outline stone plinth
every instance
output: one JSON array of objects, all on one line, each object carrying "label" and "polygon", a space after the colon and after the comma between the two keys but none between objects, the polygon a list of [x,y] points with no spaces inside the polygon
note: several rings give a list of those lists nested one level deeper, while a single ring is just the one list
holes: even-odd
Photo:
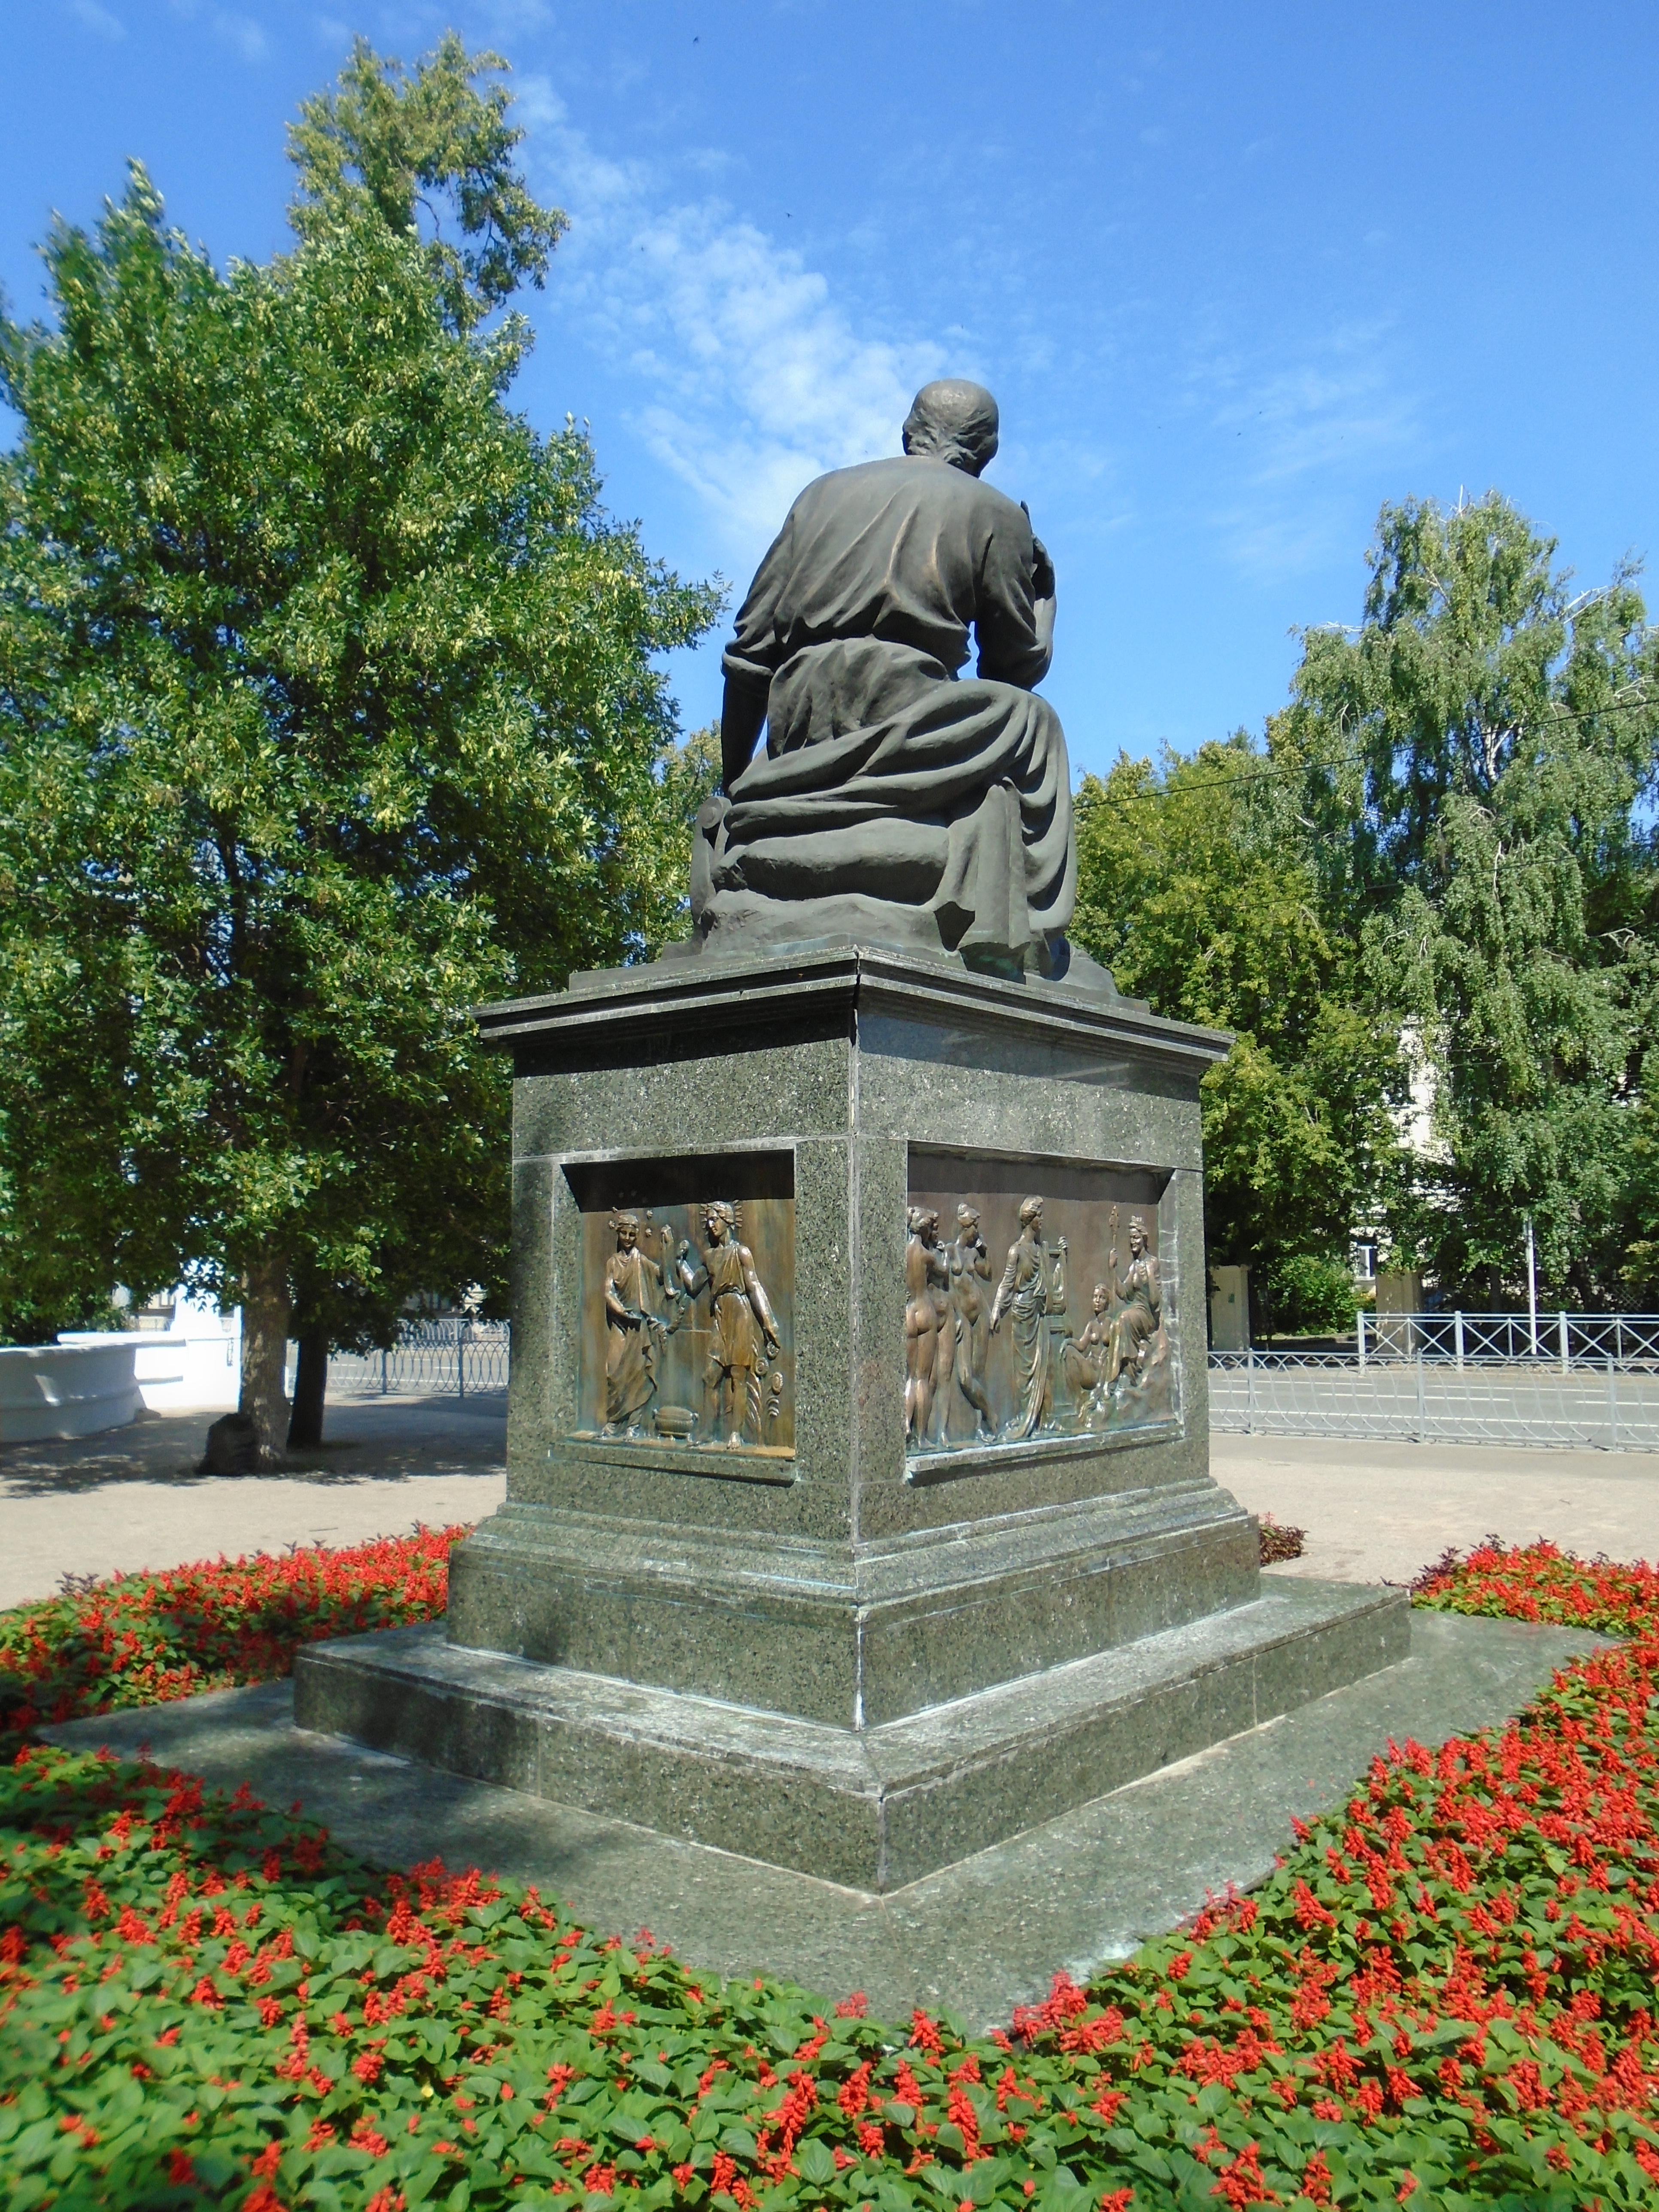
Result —
[{"label": "stone plinth", "polygon": [[1405,1655],[1404,1599],[1376,1592],[1263,1597],[1255,1523],[1209,1476],[1198,1080],[1227,1040],[1079,988],[983,975],[950,961],[839,944],[751,963],[692,959],[577,980],[567,994],[484,1010],[484,1029],[514,1053],[514,1319],[507,1504],[453,1554],[447,1642],[357,1640],[301,1657],[296,1717],[470,1774],[605,1811],[865,1887],[904,1881]]}]

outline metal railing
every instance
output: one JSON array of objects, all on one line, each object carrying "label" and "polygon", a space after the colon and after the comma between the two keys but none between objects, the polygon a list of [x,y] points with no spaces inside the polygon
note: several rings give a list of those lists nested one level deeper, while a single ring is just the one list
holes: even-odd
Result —
[{"label": "metal railing", "polygon": [[1539,1316],[1535,1335],[1529,1316],[1454,1314],[1364,1316],[1354,1348],[1211,1353],[1209,1363],[1211,1427],[1223,1431],[1659,1451],[1659,1316]]},{"label": "metal railing", "polygon": [[452,1316],[406,1324],[395,1346],[366,1354],[335,1353],[330,1358],[327,1385],[330,1396],[410,1395],[453,1395],[461,1399],[504,1393],[507,1386],[511,1326],[506,1322],[483,1322]]},{"label": "metal railing", "polygon": [[1659,1370],[1659,1316],[1639,1315],[1575,1315],[1565,1311],[1491,1314],[1442,1311],[1408,1315],[1369,1314],[1362,1310],[1356,1314],[1356,1360],[1364,1368],[1368,1358],[1421,1355],[1430,1360],[1449,1361],[1459,1367],[1479,1363],[1549,1362],[1565,1372],[1586,1364],[1602,1367],[1610,1358],[1617,1367],[1632,1371]]}]

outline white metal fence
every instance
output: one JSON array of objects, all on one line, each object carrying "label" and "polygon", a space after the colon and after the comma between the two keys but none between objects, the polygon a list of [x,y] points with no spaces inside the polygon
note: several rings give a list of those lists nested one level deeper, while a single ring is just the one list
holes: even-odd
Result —
[{"label": "white metal fence", "polygon": [[1635,1371],[1659,1370],[1659,1316],[1620,1314],[1582,1316],[1564,1312],[1483,1314],[1458,1311],[1404,1315],[1369,1315],[1362,1309],[1357,1315],[1356,1360],[1363,1370],[1369,1358],[1421,1354],[1426,1358],[1463,1367],[1471,1364],[1547,1362],[1565,1373],[1587,1364],[1601,1368],[1610,1358],[1616,1366]]},{"label": "white metal fence", "polygon": [[1212,1352],[1209,1363],[1211,1426],[1220,1431],[1659,1451],[1659,1316],[1540,1315],[1535,1328],[1528,1316],[1444,1314],[1368,1316],[1353,1350]]},{"label": "white metal fence", "polygon": [[451,1395],[461,1398],[504,1393],[507,1387],[510,1327],[507,1322],[480,1322],[457,1316],[407,1324],[394,1347],[362,1355],[337,1352],[330,1358],[327,1386],[330,1397],[407,1395]]},{"label": "white metal fence", "polygon": [[[1370,1316],[1353,1350],[1216,1352],[1209,1358],[1210,1425],[1222,1431],[1659,1451],[1659,1316],[1539,1316],[1535,1353],[1528,1316],[1442,1314]],[[329,1363],[330,1396],[420,1395],[486,1396],[507,1390],[510,1325],[447,1317],[409,1325],[394,1347],[365,1355],[335,1354]]]}]

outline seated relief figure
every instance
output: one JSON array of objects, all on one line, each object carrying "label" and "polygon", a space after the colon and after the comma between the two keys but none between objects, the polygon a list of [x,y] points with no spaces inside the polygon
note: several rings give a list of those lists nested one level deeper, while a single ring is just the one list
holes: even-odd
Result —
[{"label": "seated relief figure", "polygon": [[[1054,569],[1024,508],[980,479],[999,442],[997,404],[982,386],[951,379],[919,392],[903,428],[903,454],[829,473],[803,490],[754,579],[726,655],[721,743],[724,791],[704,804],[693,839],[691,950],[754,951],[840,936],[961,957],[994,973],[1036,973],[1115,995],[1110,975],[1066,943],[1077,875],[1068,757],[1058,716],[1033,690],[1050,667],[1055,605]],[[978,644],[977,674],[961,678],[972,634]]]}]

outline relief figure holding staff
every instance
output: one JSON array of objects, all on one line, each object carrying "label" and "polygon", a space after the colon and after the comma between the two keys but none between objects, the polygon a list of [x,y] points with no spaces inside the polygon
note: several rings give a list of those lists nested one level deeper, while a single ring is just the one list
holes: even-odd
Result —
[{"label": "relief figure holding staff", "polygon": [[1139,1387],[1167,1355],[1168,1346],[1163,1326],[1163,1289],[1158,1260],[1152,1251],[1146,1221],[1140,1214],[1132,1215],[1128,1223],[1129,1264],[1120,1279],[1117,1253],[1118,1208],[1113,1206],[1109,1220],[1108,1275],[1114,1306],[1106,1382],[1110,1386],[1122,1377],[1129,1387]]}]

